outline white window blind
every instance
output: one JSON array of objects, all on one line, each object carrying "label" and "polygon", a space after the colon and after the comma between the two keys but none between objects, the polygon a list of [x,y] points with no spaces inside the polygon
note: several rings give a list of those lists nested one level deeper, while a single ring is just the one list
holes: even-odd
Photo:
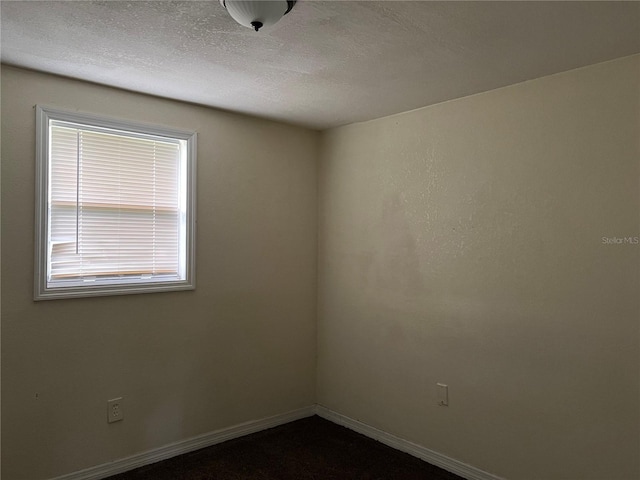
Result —
[{"label": "white window blind", "polygon": [[[188,255],[187,168],[187,140],[50,118],[47,124],[47,138],[46,259],[44,290],[75,291],[79,288],[93,290],[102,286],[115,286],[185,282],[187,275]],[[116,293],[136,293],[119,289]]]}]

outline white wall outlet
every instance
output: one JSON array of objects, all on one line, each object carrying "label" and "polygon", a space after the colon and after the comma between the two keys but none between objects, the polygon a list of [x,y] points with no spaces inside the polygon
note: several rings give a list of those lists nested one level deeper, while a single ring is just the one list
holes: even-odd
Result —
[{"label": "white wall outlet", "polygon": [[448,385],[440,383],[436,383],[437,389],[437,395],[438,405],[441,406],[448,406],[449,404],[448,393]]},{"label": "white wall outlet", "polygon": [[124,416],[123,407],[123,397],[119,397],[114,399],[108,400],[107,419],[108,423],[111,423],[123,420]]}]

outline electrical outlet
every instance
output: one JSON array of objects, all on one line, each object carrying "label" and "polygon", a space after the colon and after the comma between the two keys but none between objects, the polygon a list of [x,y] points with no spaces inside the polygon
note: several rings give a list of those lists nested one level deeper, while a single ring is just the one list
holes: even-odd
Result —
[{"label": "electrical outlet", "polygon": [[448,385],[440,383],[437,383],[437,393],[438,405],[441,406],[448,406],[449,404],[448,393]]},{"label": "electrical outlet", "polygon": [[108,423],[111,423],[123,420],[124,416],[123,407],[123,397],[119,397],[114,399],[108,400],[107,419]]}]

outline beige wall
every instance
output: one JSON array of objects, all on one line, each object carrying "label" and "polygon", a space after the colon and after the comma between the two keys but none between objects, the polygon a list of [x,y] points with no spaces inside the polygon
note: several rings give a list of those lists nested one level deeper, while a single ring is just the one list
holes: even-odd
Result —
[{"label": "beige wall", "polygon": [[[334,129],[321,135],[304,129],[11,68],[2,69],[2,472],[6,480],[51,478],[234,424],[320,403],[336,411],[508,479],[627,480],[639,478],[640,245],[603,245],[602,237],[640,236],[640,56],[634,56],[366,123]],[[32,302],[35,104],[51,105],[198,131],[198,288],[195,292]],[[106,399],[125,396],[125,422],[106,424]],[[450,384],[450,407],[436,407],[435,382]],[[316,396],[316,280],[318,284],[318,390]],[[316,230],[319,234],[319,270],[316,278]]]},{"label": "beige wall", "polygon": [[[510,479],[627,479],[639,479],[639,290],[640,245],[603,245],[602,237],[640,236],[639,206],[640,56],[633,56],[374,121],[334,129],[324,133],[319,177],[319,346],[318,401],[328,408],[482,469]],[[450,385],[450,407],[436,406],[435,382]]]},{"label": "beige wall", "polygon": [[[309,130],[11,68],[2,68],[2,474],[7,480],[48,478],[117,459],[216,429],[309,406],[315,402],[316,290],[316,158],[318,134]],[[34,173],[35,103],[198,131],[198,159],[197,290],[192,292],[33,302]],[[106,399],[124,396],[125,421],[106,424]]]}]

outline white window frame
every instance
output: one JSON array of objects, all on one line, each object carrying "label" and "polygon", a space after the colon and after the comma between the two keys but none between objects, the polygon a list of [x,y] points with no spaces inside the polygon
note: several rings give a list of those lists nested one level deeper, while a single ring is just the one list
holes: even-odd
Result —
[{"label": "white window frame", "polygon": [[[50,107],[36,105],[36,168],[35,237],[34,299],[39,300],[162,292],[195,289],[196,188],[196,166],[197,134],[194,132],[112,118],[86,113],[68,111]],[[123,281],[97,280],[82,285],[64,286],[50,286],[47,281],[49,232],[49,125],[52,120],[72,123],[127,132],[135,134],[165,137],[186,142],[186,173],[185,240],[184,278],[158,281],[141,279]]]}]

